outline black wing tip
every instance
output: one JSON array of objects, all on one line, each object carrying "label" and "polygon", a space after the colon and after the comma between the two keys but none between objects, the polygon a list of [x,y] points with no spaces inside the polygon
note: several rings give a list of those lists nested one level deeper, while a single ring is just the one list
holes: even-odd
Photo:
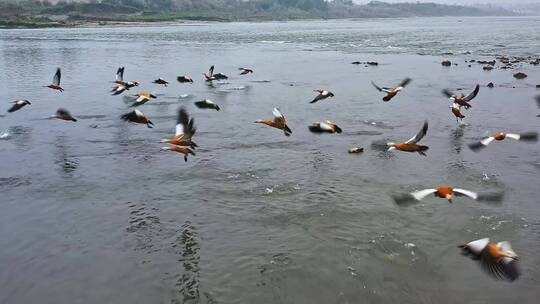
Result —
[{"label": "black wing tip", "polygon": [[538,132],[526,132],[528,133],[524,133],[520,134],[520,140],[535,142],[538,141]]},{"label": "black wing tip", "polygon": [[479,201],[484,202],[495,205],[500,205],[503,201],[505,195],[504,191],[499,191],[501,192],[491,192],[479,193],[477,199]]},{"label": "black wing tip", "polygon": [[417,201],[412,195],[408,193],[406,194],[401,193],[399,194],[392,194],[390,195],[392,198],[395,204],[401,207],[406,207],[418,203],[418,199]]},{"label": "black wing tip", "polygon": [[472,143],[468,144],[468,146],[471,150],[475,152],[478,152],[487,146],[484,145],[480,142],[474,142],[476,143]]}]

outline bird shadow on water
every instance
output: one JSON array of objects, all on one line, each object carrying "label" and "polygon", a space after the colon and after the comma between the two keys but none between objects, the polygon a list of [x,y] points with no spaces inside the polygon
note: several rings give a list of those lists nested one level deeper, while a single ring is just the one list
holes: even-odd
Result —
[{"label": "bird shadow on water", "polygon": [[72,178],[74,172],[78,169],[79,165],[79,161],[77,158],[69,156],[67,143],[68,139],[65,135],[60,135],[56,137],[55,142],[56,151],[55,152],[55,164],[58,165],[59,170],[62,175],[67,178]]},{"label": "bird shadow on water", "polygon": [[455,152],[456,154],[460,154],[463,146],[463,138],[465,131],[466,126],[464,125],[459,125],[459,126],[450,132],[450,141],[452,148],[452,152]]}]

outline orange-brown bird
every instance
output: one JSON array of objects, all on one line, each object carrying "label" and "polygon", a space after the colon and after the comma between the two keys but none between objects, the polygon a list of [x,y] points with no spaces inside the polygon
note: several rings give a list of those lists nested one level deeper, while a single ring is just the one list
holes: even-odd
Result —
[{"label": "orange-brown bird", "polygon": [[497,243],[491,242],[489,238],[484,238],[458,246],[462,250],[462,254],[470,257],[474,260],[478,260],[481,266],[489,275],[498,280],[503,280],[514,281],[519,278],[520,274],[519,265],[519,258],[512,248],[511,244],[509,242],[505,241]]},{"label": "orange-brown bird", "polygon": [[469,102],[475,98],[479,92],[480,86],[477,84],[475,88],[469,95],[465,96],[464,94],[458,95],[446,89],[442,90],[442,93],[449,98],[452,103],[455,103],[459,105],[459,107],[464,107],[468,110],[471,106]]},{"label": "orange-brown bird", "polygon": [[179,153],[184,154],[184,159],[187,163],[189,153],[190,155],[195,155],[193,149],[198,146],[192,141],[192,136],[195,134],[196,130],[194,126],[194,120],[190,118],[188,114],[185,109],[181,107],[178,112],[176,130],[174,138],[170,139],[165,139],[160,142],[167,143],[172,145],[168,147],[163,147],[162,150],[166,151],[170,151]]},{"label": "orange-brown bird", "polygon": [[385,94],[387,95],[383,97],[382,100],[386,102],[390,101],[393,98],[400,92],[402,91],[404,87],[408,85],[411,81],[413,79],[407,78],[405,78],[397,87],[393,88],[382,87],[377,86],[374,82],[371,82],[372,84],[378,91],[387,93]]},{"label": "orange-brown bird", "polygon": [[533,142],[538,142],[538,133],[536,132],[521,133],[521,134],[514,133],[510,133],[498,132],[491,136],[485,138],[480,141],[475,143],[469,144],[470,149],[476,152],[484,148],[494,141],[502,141],[506,139],[506,138],[510,138],[518,141]]},{"label": "orange-brown bird", "polygon": [[229,78],[225,75],[220,73],[214,74],[214,65],[212,65],[209,70],[208,74],[206,73],[203,74],[208,82],[210,82],[216,80],[224,80]]},{"label": "orange-brown bird", "polygon": [[410,205],[419,202],[433,193],[436,197],[445,199],[452,203],[453,198],[456,196],[466,196],[472,199],[485,202],[498,203],[502,201],[503,197],[503,193],[495,193],[497,192],[489,193],[482,193],[480,194],[469,190],[454,188],[451,186],[443,186],[445,185],[435,188],[427,189],[416,191],[403,195],[394,195],[393,198],[397,205],[404,206]]},{"label": "orange-brown bird", "polygon": [[16,111],[27,105],[31,105],[31,102],[28,100],[17,100],[12,102],[13,104],[13,106],[8,109],[7,112],[11,113]]},{"label": "orange-brown bird", "polygon": [[58,67],[55,74],[53,77],[52,84],[44,87],[46,87],[62,92],[65,90],[60,86],[61,78],[61,69],[59,68]]},{"label": "orange-brown bird", "polygon": [[49,117],[52,119],[56,119],[60,120],[71,121],[75,122],[78,120],[72,116],[69,112],[68,110],[61,108],[57,110],[57,112],[53,115]]},{"label": "orange-brown bird", "polygon": [[394,150],[395,149],[400,151],[409,152],[416,152],[426,157],[425,151],[429,150],[429,147],[424,145],[418,145],[417,143],[426,135],[428,128],[428,123],[426,119],[421,129],[415,136],[403,143],[393,143],[391,142],[387,143],[388,151]]},{"label": "orange-brown bird", "polygon": [[292,130],[287,126],[286,120],[284,116],[280,111],[278,108],[274,108],[273,113],[272,111],[274,118],[271,120],[264,120],[258,119],[260,120],[255,121],[255,123],[260,123],[282,130],[286,136],[290,136],[292,134]]},{"label": "orange-brown bird", "polygon": [[311,125],[308,127],[311,132],[316,133],[342,133],[342,129],[336,124],[330,121],[327,121],[323,122],[316,122]]},{"label": "orange-brown bird", "polygon": [[158,97],[154,94],[149,92],[140,92],[136,94],[133,95],[137,98],[135,102],[135,103],[131,106],[134,107],[145,104],[147,102],[151,99],[155,99]]},{"label": "orange-brown bird", "polygon": [[453,113],[456,118],[456,120],[458,123],[460,119],[461,120],[466,117],[461,113],[459,104],[455,103],[454,103],[451,108],[452,113]]},{"label": "orange-brown bird", "polygon": [[140,111],[136,109],[132,111],[121,116],[121,118],[125,121],[134,122],[132,123],[146,124],[148,128],[152,128],[154,124]]}]

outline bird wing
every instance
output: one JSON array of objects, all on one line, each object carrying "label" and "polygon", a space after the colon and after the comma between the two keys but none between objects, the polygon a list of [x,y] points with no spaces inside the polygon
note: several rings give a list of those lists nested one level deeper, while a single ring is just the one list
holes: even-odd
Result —
[{"label": "bird wing", "polygon": [[520,140],[521,137],[520,134],[507,133],[506,136],[506,137],[517,140]]},{"label": "bird wing", "polygon": [[209,76],[212,77],[213,75],[214,69],[214,65],[212,65],[209,70]]},{"label": "bird wing", "polygon": [[7,112],[10,112],[8,113],[14,112],[18,110],[24,106],[24,104],[14,103],[13,106],[8,109]]},{"label": "bird wing", "polygon": [[372,81],[371,84],[379,91],[389,93],[391,90],[388,88],[382,88],[378,86]]},{"label": "bird wing", "polygon": [[448,97],[449,98],[453,98],[451,97],[455,96],[455,94],[447,89],[443,89],[442,92],[442,94]]},{"label": "bird wing", "polygon": [[52,83],[59,86],[60,85],[61,77],[61,69],[59,68],[57,68],[55,75],[54,75]]},{"label": "bird wing", "polygon": [[274,122],[280,122],[284,120],[285,120],[285,118],[283,114],[282,114],[278,108],[274,108],[272,113],[274,117]]},{"label": "bird wing", "polygon": [[480,257],[482,268],[490,275],[494,278],[500,280],[504,280],[513,281],[517,279],[520,275],[517,261],[509,258],[505,257],[501,259],[497,259],[491,256],[487,252],[483,251]]},{"label": "bird wing", "polygon": [[411,78],[405,78],[399,85],[398,87],[402,87],[403,88],[409,84],[412,80]]},{"label": "bird wing", "polygon": [[176,136],[181,136],[182,134],[184,139],[191,139],[194,134],[195,134],[196,130],[194,127],[194,120],[190,119],[189,115],[186,110],[182,107],[181,107],[178,112],[176,130]]},{"label": "bird wing", "polygon": [[70,115],[69,111],[63,108],[59,108],[56,113],[57,115],[66,116],[70,116]]},{"label": "bird wing", "polygon": [[310,103],[315,103],[320,100],[325,98],[325,97],[322,93],[322,92],[318,94]]},{"label": "bird wing", "polygon": [[485,147],[495,140],[496,139],[492,136],[485,138],[482,140],[478,142],[474,143],[468,145],[470,149],[474,151],[478,151]]},{"label": "bird wing", "polygon": [[146,100],[147,101],[148,99],[149,98],[143,95],[140,95],[136,100],[136,102],[141,102]]},{"label": "bird wing", "polygon": [[455,188],[454,191],[457,195],[461,194],[471,198],[475,200],[478,198],[478,193],[473,192],[468,190]]},{"label": "bird wing", "polygon": [[[538,132],[526,132],[528,133],[523,133],[519,134],[519,140],[523,141],[527,141],[534,142],[538,141]],[[508,133],[507,136],[509,135]],[[513,133],[512,135],[514,135]]]},{"label": "bird wing", "polygon": [[464,100],[468,102],[475,98],[477,95],[479,91],[480,88],[481,87],[477,84],[474,90],[470,94],[463,98]]},{"label": "bird wing", "polygon": [[476,255],[480,255],[489,242],[491,240],[488,238],[485,238],[481,239],[473,241],[470,242],[465,245],[468,250],[472,253]]},{"label": "bird wing", "polygon": [[116,81],[123,81],[124,67],[119,67],[116,74]]},{"label": "bird wing", "polygon": [[415,144],[421,140],[426,134],[428,129],[428,121],[426,120],[423,125],[420,131],[412,138],[405,142],[405,143],[410,144]]},{"label": "bird wing", "polygon": [[414,199],[419,201],[423,199],[429,195],[434,193],[438,190],[434,189],[423,189],[425,190],[421,190],[410,193],[410,194]]}]

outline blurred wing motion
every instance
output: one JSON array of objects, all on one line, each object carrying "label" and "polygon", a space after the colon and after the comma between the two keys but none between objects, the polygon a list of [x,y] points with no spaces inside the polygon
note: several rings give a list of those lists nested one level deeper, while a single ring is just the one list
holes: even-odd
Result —
[{"label": "blurred wing motion", "polygon": [[477,84],[474,90],[470,94],[463,98],[463,100],[467,101],[468,102],[475,98],[479,92],[480,86]]},{"label": "blurred wing motion", "polygon": [[57,86],[61,85],[60,84],[61,78],[61,69],[59,68],[57,68],[55,75],[54,75],[52,83]]},{"label": "blurred wing motion", "polygon": [[427,133],[428,129],[428,121],[426,120],[423,125],[420,131],[413,137],[404,143],[409,144],[415,144],[421,140]]}]

